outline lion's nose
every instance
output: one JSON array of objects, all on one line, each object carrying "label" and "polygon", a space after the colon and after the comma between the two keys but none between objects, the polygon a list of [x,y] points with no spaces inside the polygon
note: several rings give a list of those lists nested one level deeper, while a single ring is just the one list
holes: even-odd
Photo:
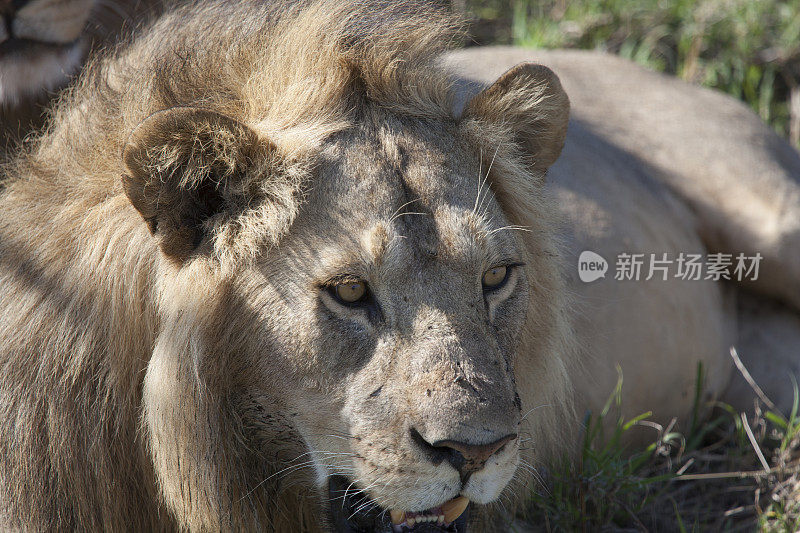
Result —
[{"label": "lion's nose", "polygon": [[491,443],[475,445],[453,440],[439,440],[432,443],[427,442],[416,430],[411,429],[412,439],[422,448],[426,451],[431,461],[437,464],[444,460],[448,461],[461,475],[462,482],[466,482],[471,474],[482,469],[490,458],[508,443],[516,438],[517,434],[513,433],[505,436]]}]

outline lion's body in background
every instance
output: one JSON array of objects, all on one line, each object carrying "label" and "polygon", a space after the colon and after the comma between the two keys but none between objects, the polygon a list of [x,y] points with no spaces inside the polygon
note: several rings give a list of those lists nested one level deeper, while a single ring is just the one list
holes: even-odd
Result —
[{"label": "lion's body in background", "polygon": [[[705,364],[705,391],[743,410],[752,409],[753,391],[734,369],[729,350],[734,346],[758,383],[781,408],[790,412],[793,395],[790,374],[800,371],[800,254],[800,154],[762,123],[747,106],[726,95],[647,70],[624,59],[598,52],[529,50],[502,46],[455,51],[448,60],[463,78],[486,84],[509,66],[522,61],[537,61],[552,67],[562,80],[572,103],[571,122],[564,154],[548,175],[564,224],[562,233],[567,246],[570,290],[575,296],[576,334],[587,355],[589,371],[578,389],[590,392],[584,405],[597,410],[618,380],[615,364],[620,363],[624,374],[623,407],[628,417],[652,410],[661,423],[675,416],[685,420],[692,407],[698,360]],[[621,253],[668,254],[674,260],[678,253],[762,254],[758,281],[719,283],[652,279],[635,282],[614,281],[614,259]],[[577,257],[583,249],[596,251],[611,263],[605,279],[583,284],[577,277]]]},{"label": "lion's body in background", "polygon": [[44,124],[49,102],[78,74],[90,55],[114,48],[115,44],[130,36],[133,31],[162,12],[166,3],[159,0],[138,0],[105,2],[94,0],[55,1],[51,0],[31,0],[17,2],[1,10],[13,34],[6,36],[6,29],[0,30],[0,119],[0,155],[12,152],[28,133]]}]

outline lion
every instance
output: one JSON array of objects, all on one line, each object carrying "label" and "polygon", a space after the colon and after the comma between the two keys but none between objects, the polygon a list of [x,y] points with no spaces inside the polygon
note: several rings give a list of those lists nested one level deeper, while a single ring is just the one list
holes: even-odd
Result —
[{"label": "lion", "polygon": [[549,205],[540,193],[547,169],[559,156],[566,131],[569,102],[553,71],[538,65],[518,65],[454,115],[452,80],[434,59],[455,37],[459,24],[427,3],[317,0],[297,4],[217,1],[176,9],[112,56],[93,64],[57,106],[50,127],[7,166],[0,212],[0,317],[0,486],[4,527],[25,530],[213,530],[462,531],[468,526],[501,527],[501,513],[490,505],[502,496],[523,495],[529,468],[562,449],[569,412],[570,327]]},{"label": "lion", "polygon": [[[577,282],[576,254],[588,248],[610,259],[620,251],[705,252],[720,242],[753,234],[724,227],[728,214],[700,219],[689,194],[663,179],[647,152],[661,137],[640,131],[641,157],[632,157],[616,140],[613,124],[600,135],[587,118],[596,106],[582,97],[568,61],[510,50],[467,51],[480,75],[439,55],[459,39],[458,21],[427,3],[314,0],[299,3],[214,1],[175,9],[114,53],[92,63],[54,109],[49,126],[5,167],[0,209],[0,525],[11,530],[80,530],[451,531],[504,529],[515,502],[523,503],[537,468],[576,446],[583,408],[602,405],[616,377],[615,362],[624,368],[626,410],[653,409],[661,420],[691,412],[696,363],[703,363],[708,398],[722,395],[730,377],[729,347],[737,335],[728,289],[710,281]],[[776,245],[769,268],[793,282],[790,257]],[[555,64],[579,108],[568,128],[570,101],[555,72],[529,59]],[[753,289],[773,296],[781,286],[768,280]],[[789,225],[783,221],[768,229],[779,235]],[[791,190],[791,178],[773,178]],[[591,97],[599,84],[584,83]]]}]

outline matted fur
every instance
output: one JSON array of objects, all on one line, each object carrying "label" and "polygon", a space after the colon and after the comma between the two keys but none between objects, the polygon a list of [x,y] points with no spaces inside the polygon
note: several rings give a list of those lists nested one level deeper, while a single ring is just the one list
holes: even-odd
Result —
[{"label": "matted fur", "polygon": [[[482,208],[527,229],[507,241],[523,244],[528,319],[514,334],[513,372],[522,404],[523,457],[532,465],[563,448],[564,415],[569,412],[569,330],[549,207],[541,194],[542,176],[563,142],[568,103],[554,76],[547,69],[524,68],[502,82],[513,87],[515,76],[532,76],[509,101],[490,96],[467,105],[463,117],[453,117],[450,81],[433,60],[457,35],[458,23],[422,2],[319,0],[292,4],[214,2],[173,11],[116,54],[93,62],[78,84],[60,100],[48,131],[8,165],[0,205],[0,500],[3,525],[28,529],[75,530],[251,529],[295,531],[319,528],[321,498],[311,472],[294,462],[310,438],[295,410],[323,411],[338,401],[348,402],[346,387],[319,356],[317,322],[289,322],[279,302],[266,296],[263,271],[291,261],[298,276],[309,267],[311,256],[286,257],[282,245],[294,233],[306,198],[326,187],[316,182],[328,159],[355,146],[365,131],[391,147],[373,156],[402,169],[404,145],[449,168],[487,173],[492,191],[475,182],[474,231],[486,239],[496,230],[480,217]],[[238,207],[203,220],[203,240],[197,249],[165,246],[164,225],[148,225],[149,187],[181,186],[191,191],[214,167],[232,169],[215,175],[217,192]],[[166,109],[200,108],[203,128],[187,129],[189,152],[169,149],[174,138],[155,117]],[[299,371],[327,396],[297,399],[279,387]],[[238,125],[247,125],[259,150],[226,152]],[[294,368],[271,351],[278,345],[298,358]],[[522,137],[538,134],[551,152],[528,146]],[[313,251],[329,248],[321,225]],[[516,117],[513,110],[523,99],[528,106]],[[153,183],[136,181],[143,175],[157,176]],[[186,157],[201,164],[185,168]],[[288,466],[296,475],[278,475]],[[161,149],[149,149],[157,136]]]}]

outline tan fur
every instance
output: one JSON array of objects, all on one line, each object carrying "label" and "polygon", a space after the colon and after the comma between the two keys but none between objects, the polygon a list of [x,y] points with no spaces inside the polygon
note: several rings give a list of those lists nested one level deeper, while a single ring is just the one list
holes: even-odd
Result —
[{"label": "tan fur", "polygon": [[[531,466],[562,450],[569,419],[570,334],[550,207],[542,191],[543,175],[563,144],[568,102],[555,76],[544,67],[519,67],[454,117],[450,79],[432,61],[455,38],[458,23],[422,3],[317,0],[288,6],[248,2],[216,2],[174,11],[112,57],[95,61],[77,85],[60,101],[48,130],[8,165],[0,204],[0,489],[3,526],[31,530],[317,530],[327,504],[326,475],[345,474],[384,508],[423,510],[463,492],[476,502],[475,521],[496,526],[498,508],[479,506],[502,496],[526,496],[527,468],[517,468],[520,456]],[[428,461],[410,436],[412,429],[428,442],[451,439],[479,444],[513,432],[519,435],[463,486],[452,466]],[[378,305],[367,312],[338,305],[324,286],[338,274],[367,278]],[[479,283],[483,271],[504,260],[515,262],[507,287],[485,296]]]},{"label": "tan fur", "polygon": [[[571,119],[564,152],[548,174],[548,188],[555,198],[562,225],[559,231],[564,246],[568,288],[573,295],[574,330],[584,353],[586,375],[573,374],[574,387],[587,397],[585,406],[594,410],[601,408],[618,379],[616,365],[624,372],[623,409],[629,418],[649,411],[666,426],[676,416],[679,426],[691,420],[698,363],[703,363],[706,399],[717,397],[744,410],[753,407],[754,392],[734,368],[729,350],[734,347],[759,384],[782,411],[791,411],[793,394],[791,375],[797,371],[797,354],[800,350],[800,230],[800,154],[768,128],[746,105],[729,96],[646,69],[622,58],[596,51],[562,50],[535,50],[507,47],[482,47],[454,51],[444,60],[464,79],[468,95],[490,84],[507,69],[526,61],[540,62],[556,70],[572,102]],[[615,281],[613,259],[621,252],[632,253],[721,253],[763,256],[757,281],[728,282],[665,280]],[[605,278],[586,284],[577,277],[577,258],[583,250],[593,250],[611,262]],[[649,443],[655,435],[650,428],[634,428]],[[732,386],[726,388],[733,369]]]},{"label": "tan fur", "polygon": [[14,3],[8,2],[0,5],[0,14],[8,21],[9,33],[4,22],[0,31],[0,156],[6,151],[10,152],[33,129],[42,125],[48,102],[78,73],[92,51],[110,46],[129,35],[133,29],[162,11],[164,2],[160,0],[29,0]]},{"label": "tan fur", "polygon": [[84,46],[81,36],[92,9],[93,0],[74,0],[67,2],[56,0],[32,0],[17,7],[10,4],[0,7],[0,13],[4,18],[4,26],[0,36],[0,46],[12,48],[0,54],[0,105],[7,106],[16,104],[21,100],[55,87],[71,75],[80,64]]}]

